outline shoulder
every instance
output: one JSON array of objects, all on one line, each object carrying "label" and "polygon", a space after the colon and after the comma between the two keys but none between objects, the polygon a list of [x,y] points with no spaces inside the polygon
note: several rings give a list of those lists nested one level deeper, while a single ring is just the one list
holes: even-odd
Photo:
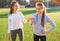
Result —
[{"label": "shoulder", "polygon": [[8,17],[11,17],[11,14],[9,14]]},{"label": "shoulder", "polygon": [[35,13],[31,15],[33,16],[31,17],[34,17],[38,14]]},{"label": "shoulder", "polygon": [[45,17],[48,18],[50,17],[46,14]]},{"label": "shoulder", "polygon": [[23,15],[23,13],[22,12],[18,12],[19,15]]},{"label": "shoulder", "polygon": [[8,19],[12,19],[12,15],[9,14],[8,17]]},{"label": "shoulder", "polygon": [[45,18],[48,20],[52,19],[50,18],[49,15],[45,15]]},{"label": "shoulder", "polygon": [[18,14],[24,14],[22,12],[18,12]]}]

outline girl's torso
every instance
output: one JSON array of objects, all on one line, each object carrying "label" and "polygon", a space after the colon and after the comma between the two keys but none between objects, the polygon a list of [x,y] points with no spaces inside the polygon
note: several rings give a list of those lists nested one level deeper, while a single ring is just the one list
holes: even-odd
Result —
[{"label": "girl's torso", "polygon": [[22,17],[20,12],[15,13],[17,14],[12,14],[8,16],[11,22],[10,23],[11,28],[10,26],[11,30],[20,29],[18,28],[23,28]]},{"label": "girl's torso", "polygon": [[34,29],[34,34],[41,36],[43,36],[47,34],[42,34],[41,32],[42,30],[46,30],[46,26],[47,20],[47,15],[45,15],[44,20],[44,25],[45,23],[44,28],[41,24],[41,20],[42,16],[39,16],[36,14],[33,15],[34,21],[34,27],[33,31]]}]

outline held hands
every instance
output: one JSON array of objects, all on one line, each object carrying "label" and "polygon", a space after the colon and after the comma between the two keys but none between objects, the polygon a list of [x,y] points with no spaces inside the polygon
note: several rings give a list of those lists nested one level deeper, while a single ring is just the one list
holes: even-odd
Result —
[{"label": "held hands", "polygon": [[41,33],[44,34],[48,34],[48,31],[46,30],[42,30]]},{"label": "held hands", "polygon": [[28,22],[30,22],[31,26],[34,22],[34,18],[30,18],[29,17]]}]

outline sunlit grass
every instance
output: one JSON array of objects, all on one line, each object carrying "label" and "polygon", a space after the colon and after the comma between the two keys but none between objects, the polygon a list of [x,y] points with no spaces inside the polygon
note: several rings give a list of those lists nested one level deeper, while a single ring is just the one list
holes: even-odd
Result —
[{"label": "sunlit grass", "polygon": [[[60,41],[60,10],[56,9],[58,10],[53,9],[55,10],[51,9],[48,9],[48,14],[51,18],[56,24],[57,25],[56,29],[48,34],[47,35],[47,41]],[[9,9],[0,9],[0,41],[8,41],[7,37],[8,35],[7,31],[8,33],[8,21],[7,23],[8,19],[7,17],[9,13]],[[30,24],[29,26],[29,23],[25,23],[27,24],[24,24],[24,41],[33,41],[33,28]],[[23,8],[25,9],[20,9],[20,11],[22,11],[25,16],[25,18],[27,18],[31,17],[32,14],[35,13],[35,8]],[[47,24],[47,28],[51,27],[50,26],[50,24]],[[18,36],[16,40],[19,41],[19,40]],[[52,11],[51,12],[51,10],[52,10]]]}]

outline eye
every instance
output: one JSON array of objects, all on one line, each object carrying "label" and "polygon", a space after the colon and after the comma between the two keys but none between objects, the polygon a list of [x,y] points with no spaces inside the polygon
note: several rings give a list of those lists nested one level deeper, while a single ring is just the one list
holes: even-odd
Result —
[{"label": "eye", "polygon": [[42,10],[42,8],[37,8],[37,10]]}]

